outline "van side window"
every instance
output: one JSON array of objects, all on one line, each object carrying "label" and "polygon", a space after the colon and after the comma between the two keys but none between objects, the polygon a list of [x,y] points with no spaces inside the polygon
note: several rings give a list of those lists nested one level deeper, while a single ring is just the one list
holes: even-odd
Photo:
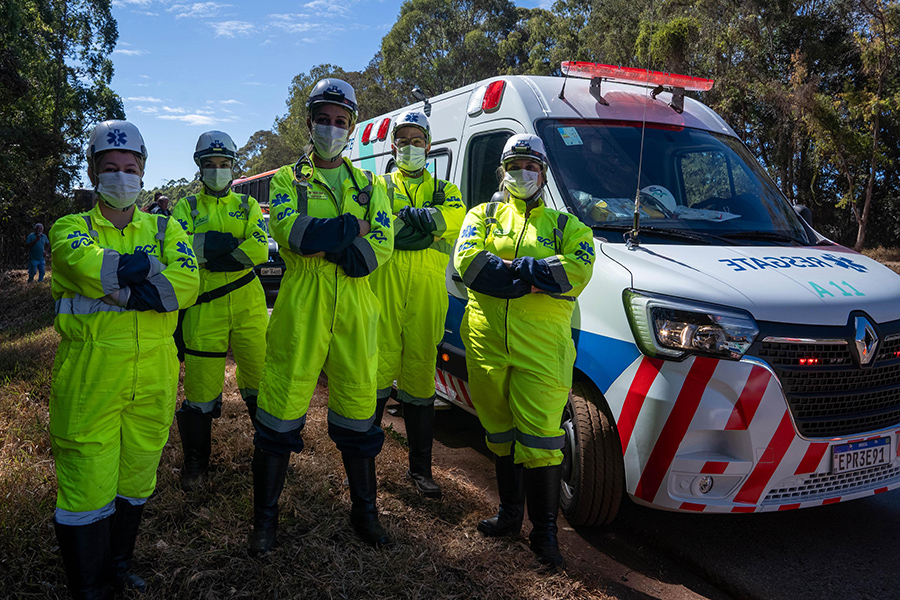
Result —
[{"label": "van side window", "polygon": [[723,200],[728,200],[739,196],[758,193],[746,173],[740,168],[734,169],[724,153],[716,151],[703,151],[686,154],[681,157],[680,162],[686,200],[688,207],[715,198]]},{"label": "van side window", "polygon": [[504,130],[482,134],[475,136],[470,140],[467,155],[467,175],[465,199],[467,204],[467,208],[489,201],[494,193],[498,191],[499,183],[496,174],[497,169],[500,165],[500,157],[505,143],[514,133],[510,131]]}]

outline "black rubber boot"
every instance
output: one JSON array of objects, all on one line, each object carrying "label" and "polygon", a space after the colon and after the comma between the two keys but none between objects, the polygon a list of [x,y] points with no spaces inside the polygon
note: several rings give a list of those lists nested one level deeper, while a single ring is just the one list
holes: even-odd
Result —
[{"label": "black rubber boot", "polygon": [[251,395],[252,396],[247,396],[244,400],[252,423],[255,423],[257,408],[257,396]]},{"label": "black rubber boot", "polygon": [[110,557],[110,529],[113,516],[110,516],[88,525],[76,526],[62,525],[54,521],[54,526],[67,578],[67,586],[71,596],[76,600],[108,600],[112,594],[108,580],[108,569]]},{"label": "black rubber boot", "polygon": [[491,518],[480,521],[476,528],[487,537],[499,537],[519,534],[524,519],[525,497],[523,478],[523,468],[515,466],[513,454],[495,457],[495,466],[500,502],[498,514]]},{"label": "black rubber boot", "polygon": [[110,536],[110,545],[112,580],[115,590],[120,593],[126,590],[133,590],[139,593],[145,593],[147,586],[146,581],[131,571],[131,563],[144,505],[132,505],[127,500],[117,497],[115,503],[116,511],[112,518],[112,526]]},{"label": "black rubber boot", "polygon": [[529,536],[531,550],[536,554],[539,562],[554,567],[564,566],[564,560],[558,548],[557,527],[562,469],[562,465],[525,469],[525,485],[529,520],[531,521],[533,528]]},{"label": "black rubber boot", "polygon": [[183,491],[188,492],[197,490],[204,484],[208,469],[211,450],[211,425],[213,417],[212,413],[203,413],[193,410],[187,410],[183,408],[176,412],[176,417],[184,454],[184,463],[181,475],[181,486]]},{"label": "black rubber boot", "polygon": [[367,543],[377,548],[390,545],[392,541],[378,519],[376,504],[377,484],[374,458],[350,458],[344,455],[343,460],[348,479],[350,493],[352,502],[350,522],[358,536]]},{"label": "black rubber boot", "polygon": [[290,458],[290,452],[283,454],[274,454],[266,452],[256,447],[253,455],[252,464],[254,496],[254,516],[253,531],[251,535],[249,553],[255,557],[269,552],[276,542],[278,519],[278,501],[282,492]]},{"label": "black rubber boot", "polygon": [[422,406],[404,403],[403,411],[409,448],[409,468],[406,475],[414,484],[418,492],[429,498],[439,499],[443,496],[440,486],[433,480],[432,467],[432,451],[435,411],[434,405]]}]

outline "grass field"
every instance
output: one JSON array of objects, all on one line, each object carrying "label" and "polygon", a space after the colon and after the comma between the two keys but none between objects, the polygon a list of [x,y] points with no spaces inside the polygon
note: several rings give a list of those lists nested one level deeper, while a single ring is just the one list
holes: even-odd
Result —
[{"label": "grass field", "polygon": [[[391,430],[378,462],[380,518],[398,544],[378,552],[358,541],[347,521],[350,503],[339,454],[325,432],[326,392],[322,385],[315,394],[305,432],[306,450],[293,456],[281,503],[280,546],[267,556],[255,560],[246,553],[246,540],[251,528],[251,426],[234,382],[234,364],[229,360],[222,417],[214,423],[213,470],[205,490],[189,496],[178,487],[181,452],[177,428],[173,426],[161,460],[157,490],[147,506],[135,558],[136,570],[150,581],[149,599],[192,598],[396,598],[599,599],[612,597],[608,588],[587,585],[567,573],[548,573],[535,562],[524,537],[507,541],[487,540],[475,531],[476,522],[496,510],[480,489],[469,483],[463,473],[448,468],[435,471],[446,493],[442,502],[427,501],[415,494],[403,477],[406,461],[403,438]],[[25,271],[0,273],[0,571],[0,598],[66,598],[65,579],[52,526],[55,497],[55,478],[48,433],[50,374],[58,337],[52,327],[53,309],[48,283],[27,286]]]}]

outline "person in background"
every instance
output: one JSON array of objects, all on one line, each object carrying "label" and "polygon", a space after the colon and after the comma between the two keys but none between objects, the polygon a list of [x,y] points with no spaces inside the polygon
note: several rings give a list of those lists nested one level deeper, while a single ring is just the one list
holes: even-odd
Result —
[{"label": "person in background", "polygon": [[149,206],[147,212],[151,214],[160,214],[168,216],[172,215],[172,211],[168,209],[170,201],[168,197],[157,192],[157,196],[155,198],[154,203]]},{"label": "person in background", "polygon": [[392,153],[398,168],[392,173],[383,176],[394,215],[395,240],[394,251],[387,263],[370,276],[371,287],[381,305],[378,334],[379,363],[377,384],[378,408],[376,423],[380,425],[385,405],[397,380],[397,398],[402,404],[409,449],[409,465],[407,476],[423,496],[440,499],[442,492],[432,475],[432,450],[435,409],[435,369],[438,344],[443,336],[448,300],[445,279],[447,263],[466,211],[459,189],[450,182],[433,178],[425,167],[431,144],[431,131],[427,116],[419,111],[408,111],[396,117],[392,130]]},{"label": "person in background", "polygon": [[181,484],[184,492],[200,488],[206,476],[211,452],[211,422],[220,415],[227,353],[230,344],[237,366],[235,379],[252,421],[256,411],[256,402],[266,349],[265,333],[268,322],[268,311],[264,291],[252,267],[268,260],[268,241],[263,215],[257,200],[248,195],[240,195],[231,190],[232,169],[237,156],[237,147],[229,134],[219,131],[209,131],[200,135],[193,158],[201,173],[202,191],[181,200],[175,206],[174,216],[189,236],[200,267],[200,294],[196,304],[185,311],[182,325],[185,399],[176,416],[184,453],[184,466],[181,473]]},{"label": "person in background", "polygon": [[48,238],[44,233],[44,227],[40,222],[34,225],[34,231],[27,236],[25,245],[28,250],[28,283],[32,282],[36,273],[38,274],[38,282],[42,282],[45,274],[45,259],[50,256],[50,243]]},{"label": "person in background", "polygon": [[149,215],[135,209],[148,152],[140,132],[131,122],[114,120],[98,124],[92,132],[87,150],[88,175],[100,200],[90,211],[61,217],[49,232],[55,267],[51,287],[56,306],[55,328],[61,336],[52,371],[49,427],[58,485],[54,525],[72,596],[77,599],[108,598],[110,589],[144,591],[147,582],[131,571],[131,562],[144,506],[156,486],[156,472],[174,414],[180,369],[173,340],[178,310],[195,303],[199,284],[197,264],[185,232],[164,216]]},{"label": "person in background", "polygon": [[454,263],[468,289],[468,302],[461,326],[472,401],[486,433],[487,446],[496,456],[496,473],[500,499],[499,514],[480,522],[477,529],[487,536],[518,535],[523,522],[525,501],[533,528],[529,536],[531,549],[542,563],[558,567],[565,563],[558,547],[557,530],[564,438],[560,425],[572,381],[575,352],[570,325],[576,299],[592,276],[594,252],[592,231],[573,215],[546,207],[541,193],[547,180],[548,161],[542,140],[533,134],[518,134],[506,141],[501,158],[503,178],[501,188],[507,201],[481,203],[468,212],[459,237]]},{"label": "person in background", "polygon": [[269,551],[276,541],[278,506],[291,453],[303,450],[302,427],[321,371],[328,376],[328,434],[342,453],[352,504],[350,522],[361,539],[377,548],[392,542],[379,522],[376,503],[375,459],[384,443],[384,431],[375,424],[376,394],[378,300],[372,292],[367,277],[390,257],[394,242],[390,204],[382,181],[341,157],[359,118],[355,93],[349,84],[339,79],[324,79],[316,83],[307,102],[307,124],[312,142],[312,157],[303,156],[296,165],[282,166],[270,182],[270,230],[287,267],[269,323],[265,366],[258,402],[253,463],[254,521],[249,550],[254,556]]}]

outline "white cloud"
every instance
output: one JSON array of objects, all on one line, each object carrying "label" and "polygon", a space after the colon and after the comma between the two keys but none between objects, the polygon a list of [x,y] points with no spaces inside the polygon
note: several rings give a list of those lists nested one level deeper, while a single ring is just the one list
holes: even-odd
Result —
[{"label": "white cloud", "polygon": [[138,56],[143,55],[149,53],[144,50],[135,50],[119,49],[113,50],[113,54],[119,54],[129,56]]},{"label": "white cloud", "polygon": [[163,110],[170,113],[181,114],[187,113],[187,110],[183,108],[178,107],[172,108],[174,107],[165,106],[161,108]]},{"label": "white cloud", "polygon": [[337,12],[345,14],[350,12],[349,6],[344,6],[339,4],[333,0],[314,0],[304,4],[303,7],[312,10],[316,10],[327,11],[331,13]]},{"label": "white cloud", "polygon": [[223,22],[212,22],[208,24],[214,29],[216,37],[226,37],[231,38],[239,36],[245,37],[250,35],[256,27],[254,24],[243,21],[225,21]]},{"label": "white cloud", "polygon": [[113,0],[112,7],[123,8],[130,5],[139,6],[147,6],[153,3],[154,0]]},{"label": "white cloud", "polygon": [[241,83],[243,84],[241,85],[258,86],[262,84],[259,82],[250,82],[246,81]]},{"label": "white cloud", "polygon": [[217,121],[209,116],[197,114],[190,114],[186,115],[162,115],[157,118],[168,120],[180,121],[190,125],[201,125],[206,126],[215,124]]},{"label": "white cloud", "polygon": [[139,77],[144,79],[148,79],[151,78],[147,75],[139,75]]},{"label": "white cloud", "polygon": [[141,113],[153,115],[158,113],[158,109],[155,107],[151,107],[140,105],[134,107],[134,109]]},{"label": "white cloud", "polygon": [[170,12],[176,12],[176,19],[181,18],[209,18],[218,15],[221,9],[227,8],[233,5],[228,4],[223,4],[215,2],[200,2],[202,3],[184,4],[176,4],[167,9]]},{"label": "white cloud", "polygon": [[125,100],[137,102],[146,102],[155,103],[162,102],[161,98],[157,98],[149,96],[137,96],[133,97],[126,97]]},{"label": "white cloud", "polygon": [[228,99],[230,100],[219,101],[219,104],[224,104],[222,105],[229,104],[243,104],[243,103],[234,99]]}]

